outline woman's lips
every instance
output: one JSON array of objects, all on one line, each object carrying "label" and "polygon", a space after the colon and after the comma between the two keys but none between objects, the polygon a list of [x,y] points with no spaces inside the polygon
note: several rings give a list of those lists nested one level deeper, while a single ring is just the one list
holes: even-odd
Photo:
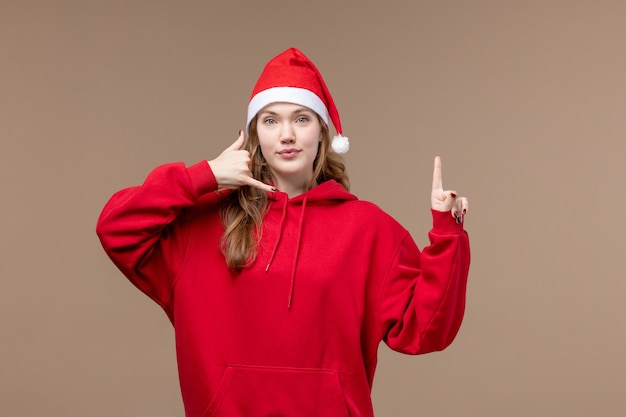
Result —
[{"label": "woman's lips", "polygon": [[300,150],[296,149],[286,149],[279,151],[277,154],[284,158],[293,158],[299,154]]}]

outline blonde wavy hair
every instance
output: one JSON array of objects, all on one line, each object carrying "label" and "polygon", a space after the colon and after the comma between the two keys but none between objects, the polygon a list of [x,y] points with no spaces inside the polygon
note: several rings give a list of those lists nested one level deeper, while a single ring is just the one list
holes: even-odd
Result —
[{"label": "blonde wavy hair", "polygon": [[[222,221],[225,231],[221,240],[221,249],[226,259],[229,268],[239,271],[252,263],[256,258],[258,247],[258,243],[262,233],[262,223],[268,204],[267,192],[251,186],[242,186],[231,193],[221,201],[220,212]],[[322,131],[318,153],[313,164],[313,176],[309,189],[320,183],[330,180],[335,180],[349,190],[349,183],[342,157],[331,150],[331,141],[329,129],[322,119],[318,116]],[[254,178],[266,183],[273,183],[270,168],[262,154],[256,127],[258,118],[254,117],[250,123],[250,131],[249,136],[242,148],[250,152],[251,164],[251,172]]]}]

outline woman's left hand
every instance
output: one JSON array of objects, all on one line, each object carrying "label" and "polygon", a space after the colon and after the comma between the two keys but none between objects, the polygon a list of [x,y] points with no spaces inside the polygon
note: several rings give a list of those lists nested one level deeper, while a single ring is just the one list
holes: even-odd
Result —
[{"label": "woman's left hand", "polygon": [[458,197],[456,191],[444,190],[442,182],[441,157],[435,156],[434,163],[433,180],[431,198],[431,206],[433,210],[444,212],[451,211],[451,215],[456,219],[457,223],[461,223],[463,221],[468,209],[468,200],[464,197]]}]

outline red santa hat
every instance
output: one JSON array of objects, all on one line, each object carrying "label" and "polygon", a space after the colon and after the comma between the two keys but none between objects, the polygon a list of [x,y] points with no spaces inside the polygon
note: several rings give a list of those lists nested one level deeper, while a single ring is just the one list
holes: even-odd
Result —
[{"label": "red santa hat", "polygon": [[329,118],[335,128],[337,135],[333,137],[332,145],[333,150],[338,153],[346,153],[349,148],[348,138],[342,135],[342,130],[339,115],[333,99],[320,73],[312,61],[296,48],[289,48],[269,61],[262,72],[252,92],[248,108],[246,129],[249,130],[250,122],[263,107],[276,102],[285,102],[297,104],[310,108],[318,114],[329,127]]}]

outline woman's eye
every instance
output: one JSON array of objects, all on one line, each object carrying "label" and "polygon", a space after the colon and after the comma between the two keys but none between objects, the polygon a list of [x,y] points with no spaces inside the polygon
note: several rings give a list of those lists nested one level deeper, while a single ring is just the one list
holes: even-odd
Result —
[{"label": "woman's eye", "polygon": [[270,124],[274,124],[277,122],[273,119],[270,118],[266,119],[265,120],[265,124],[272,125]]},{"label": "woman's eye", "polygon": [[297,122],[300,123],[304,123],[308,121],[309,120],[308,117],[304,116],[301,116],[297,118]]}]

